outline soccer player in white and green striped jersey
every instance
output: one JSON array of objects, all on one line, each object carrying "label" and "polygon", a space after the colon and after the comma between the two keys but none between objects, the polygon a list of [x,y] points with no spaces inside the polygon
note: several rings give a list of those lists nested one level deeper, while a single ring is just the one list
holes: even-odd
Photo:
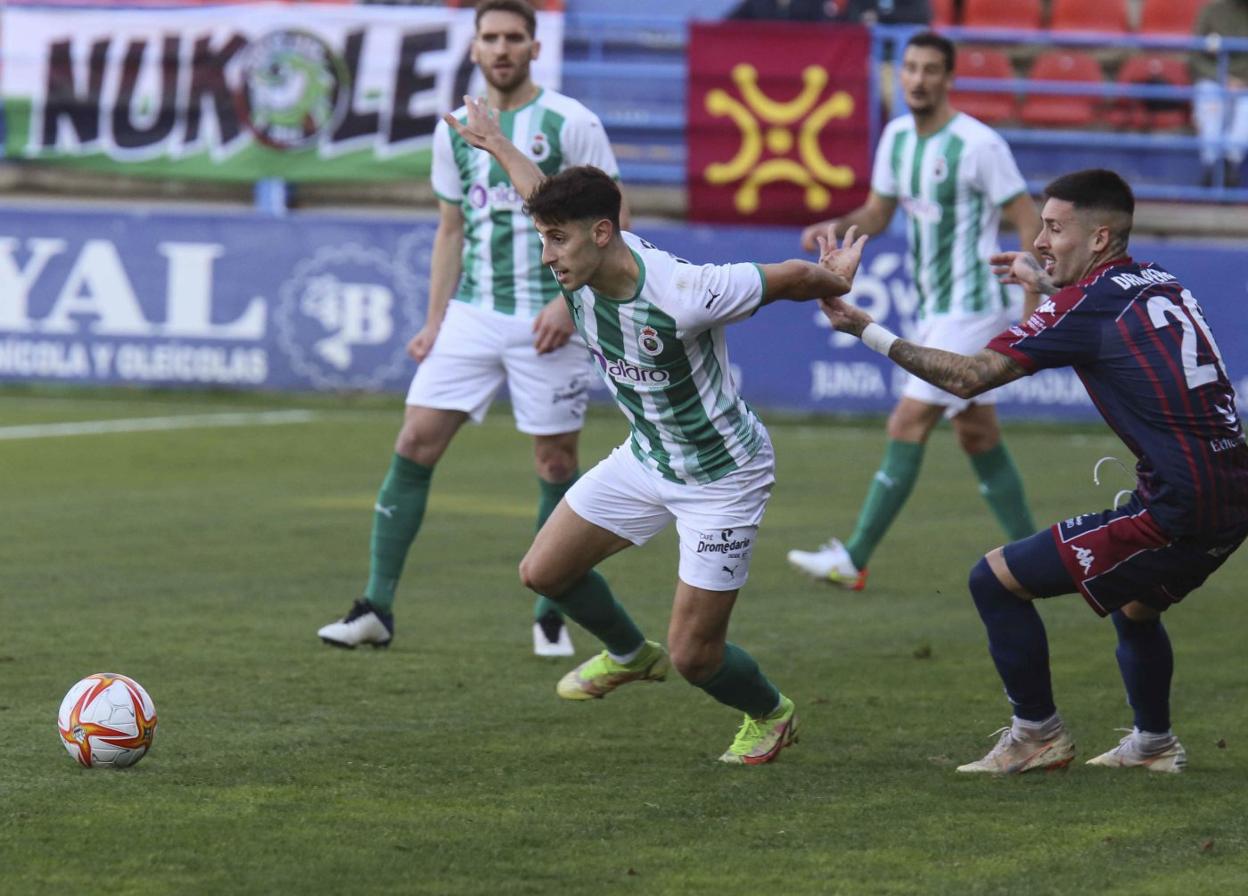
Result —
[{"label": "soccer player in white and green striped jersey", "polygon": [[[630,438],[576,482],[556,508],[519,565],[526,586],[555,600],[567,615],[603,642],[606,650],[564,675],[556,693],[568,701],[598,698],[628,682],[663,680],[670,666],[716,700],[745,714],[736,738],[720,760],[749,766],[769,762],[796,738],[797,722],[793,701],[781,694],[746,651],[726,639],[731,610],[746,578],[757,533],[774,480],[774,462],[768,432],[737,391],[728,363],[723,328],[779,298],[804,300],[848,293],[865,242],[851,229],[841,248],[824,243],[820,266],[796,259],[777,264],[695,265],[671,255],[619,227],[620,192],[613,179],[597,168],[584,165],[547,177],[504,134],[485,102],[468,100],[466,123],[449,118],[459,134],[500,162],[521,194],[543,240],[542,261],[552,269],[601,377],[630,424]],[[647,540],[675,520],[680,546],[678,577],[667,640],[671,658],[658,642],[647,640],[593,567],[609,556]]]},{"label": "soccer player in white and green striped jersey", "polygon": [[[540,527],[578,475],[578,441],[592,372],[554,278],[541,262],[541,239],[522,210],[523,201],[501,168],[439,123],[433,137],[432,184],[438,198],[439,221],[432,255],[428,315],[423,329],[409,342],[408,352],[420,365],[408,393],[404,421],[375,504],[368,579],[363,595],[343,618],[320,628],[318,636],[333,647],[388,646],[394,631],[392,606],[408,552],[422,525],[433,469],[466,419],[480,423],[500,386],[506,381],[518,430],[533,436],[539,492],[536,526]],[[618,177],[616,160],[598,118],[577,101],[537,86],[530,78],[530,64],[540,53],[534,10],[523,0],[482,0],[476,7],[471,57],[485,78],[489,100],[500,111],[503,128],[547,174],[579,164],[593,164]],[[533,650],[540,656],[572,655],[571,638],[556,604],[540,596],[534,605]]]},{"label": "soccer player in white and green striped jersey", "polygon": [[[877,147],[870,194],[864,205],[841,218],[806,228],[802,241],[809,251],[829,225],[839,234],[853,225],[870,235],[885,230],[899,204],[908,216],[909,267],[918,299],[916,343],[972,355],[1000,331],[1031,314],[1039,296],[1028,294],[1020,305],[992,276],[988,259],[998,251],[998,227],[1003,216],[1018,232],[1022,246],[1030,247],[1040,228],[1040,218],[1007,144],[993,129],[952,107],[949,100],[956,53],[951,41],[931,31],[913,35],[904,51],[900,79],[909,113],[889,121]],[[992,391],[965,401],[911,375],[888,420],[885,456],[871,483],[852,535],[844,544],[834,537],[816,551],[790,550],[789,563],[813,577],[854,590],[865,587],[868,560],[903,507],[918,477],[926,442],[942,415],[951,418],[953,430],[979,481],[980,492],[1012,541],[1035,531],[1020,476],[1002,440]]]}]

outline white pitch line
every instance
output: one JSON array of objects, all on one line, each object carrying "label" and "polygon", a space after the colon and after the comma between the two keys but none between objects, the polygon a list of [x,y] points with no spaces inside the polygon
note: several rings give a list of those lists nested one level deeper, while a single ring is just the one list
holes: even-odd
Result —
[{"label": "white pitch line", "polygon": [[85,421],[61,423],[22,425],[0,427],[0,440],[9,440],[137,432],[161,431],[203,428],[282,425],[311,422],[316,416],[313,412],[302,410],[222,413]]}]

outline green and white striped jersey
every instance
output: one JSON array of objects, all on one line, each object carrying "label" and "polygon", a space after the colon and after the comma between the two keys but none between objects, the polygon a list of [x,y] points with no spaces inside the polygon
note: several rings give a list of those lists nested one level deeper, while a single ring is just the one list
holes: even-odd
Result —
[{"label": "green and white striped jersey", "polygon": [[[454,299],[506,314],[533,318],[561,290],[541,260],[541,242],[532,222],[522,211],[524,201],[493,156],[470,146],[442,120],[435,126],[431,183],[438,198],[462,206],[465,222],[462,274]],[[501,131],[548,175],[579,165],[593,165],[618,179],[618,165],[599,118],[577,101],[544,88],[533,101],[520,108],[499,113]],[[462,106],[453,113],[461,121],[466,121],[466,109]]]},{"label": "green and white striped jersey", "polygon": [[908,216],[909,267],[918,295],[918,319],[935,315],[971,316],[999,310],[1009,305],[1007,294],[991,273],[988,258],[999,250],[998,235],[1002,206],[1027,189],[1008,145],[994,130],[966,114],[957,113],[943,129],[926,137],[917,134],[912,114],[890,120],[881,137],[874,162],[871,188],[879,195],[896,199]]},{"label": "green and white striped jersey", "polygon": [[764,288],[762,271],[754,264],[695,265],[661,250],[632,233],[622,233],[641,271],[637,293],[626,302],[598,296],[588,285],[566,296],[578,329],[611,394],[630,423],[632,451],[641,463],[669,480],[684,483],[707,483],[721,478],[752,458],[762,443],[763,425],[740,396],[729,369],[723,326],[751,316],[761,304]]}]

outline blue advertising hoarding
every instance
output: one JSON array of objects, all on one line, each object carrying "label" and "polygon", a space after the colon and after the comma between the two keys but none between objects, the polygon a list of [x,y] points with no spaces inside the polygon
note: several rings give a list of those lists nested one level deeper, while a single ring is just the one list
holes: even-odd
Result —
[{"label": "blue advertising hoarding", "polygon": [[[428,217],[357,217],[308,213],[277,220],[248,213],[150,213],[11,208],[0,212],[0,382],[32,381],[307,390],[404,391],[415,368],[404,348],[423,323],[435,221]],[[869,413],[889,410],[899,394],[903,375],[885,359],[829,328],[814,305],[782,302],[729,329],[730,352],[746,398],[760,408],[823,413]],[[1244,409],[1248,402],[1248,254],[1226,244],[1136,240],[1132,253],[1174,271],[1201,302],[1221,345]],[[777,261],[799,254],[796,230],[649,224],[637,231],[658,245],[694,262]],[[869,242],[853,300],[903,336],[914,329],[914,294],[905,271],[904,239],[886,234]],[[1007,386],[1000,407],[1006,415],[1048,419],[1090,418],[1096,415],[1076,375],[1065,369],[1026,378]]]}]

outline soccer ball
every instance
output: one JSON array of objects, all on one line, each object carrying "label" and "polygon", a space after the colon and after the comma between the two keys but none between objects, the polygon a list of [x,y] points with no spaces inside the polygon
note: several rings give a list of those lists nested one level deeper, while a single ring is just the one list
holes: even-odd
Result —
[{"label": "soccer ball", "polygon": [[71,687],[61,703],[58,715],[58,726],[61,742],[72,757],[82,765],[91,768],[123,768],[136,764],[151,746],[157,725],[157,719],[153,701],[141,685],[129,677],[113,673],[97,673],[88,676]]}]

